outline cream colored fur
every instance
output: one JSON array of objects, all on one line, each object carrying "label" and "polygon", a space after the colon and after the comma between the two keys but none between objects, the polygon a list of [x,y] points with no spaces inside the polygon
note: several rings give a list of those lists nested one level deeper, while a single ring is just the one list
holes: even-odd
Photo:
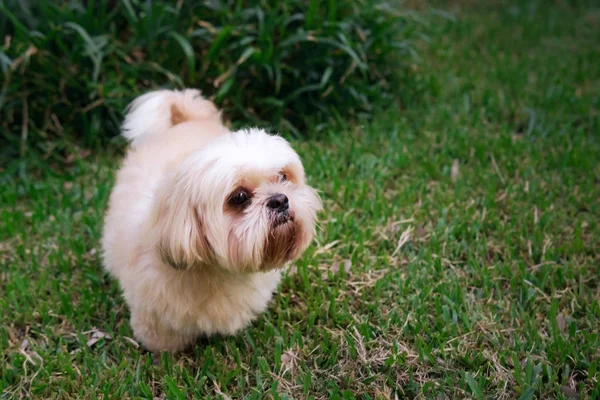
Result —
[{"label": "cream colored fur", "polygon": [[[255,128],[232,133],[222,124],[219,111],[195,90],[151,92],[135,100],[130,107],[123,126],[123,135],[131,141],[130,149],[117,176],[106,216],[102,243],[105,268],[118,280],[131,313],[131,325],[137,339],[150,351],[178,351],[193,343],[199,335],[233,334],[247,325],[265,310],[280,280],[280,268],[302,254],[314,235],[317,212],[321,204],[316,192],[305,184],[304,170],[298,156],[284,139]],[[281,217],[266,205],[278,193],[289,198],[289,212]],[[251,200],[241,207],[230,200],[241,191],[250,194]]]}]

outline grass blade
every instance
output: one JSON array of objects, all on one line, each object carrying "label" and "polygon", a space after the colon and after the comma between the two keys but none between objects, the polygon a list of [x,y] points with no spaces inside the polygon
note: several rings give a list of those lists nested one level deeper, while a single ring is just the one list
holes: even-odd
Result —
[{"label": "grass blade", "polygon": [[482,391],[477,383],[474,379],[471,373],[467,372],[466,374],[465,372],[465,379],[471,390],[471,391],[475,397],[475,398],[480,399],[484,398],[483,397]]},{"label": "grass blade", "polygon": [[196,70],[195,61],[195,57],[194,50],[190,42],[180,34],[176,32],[170,32],[168,35],[177,41],[181,47],[184,53],[188,63],[189,79],[193,82],[195,79],[195,68]]}]

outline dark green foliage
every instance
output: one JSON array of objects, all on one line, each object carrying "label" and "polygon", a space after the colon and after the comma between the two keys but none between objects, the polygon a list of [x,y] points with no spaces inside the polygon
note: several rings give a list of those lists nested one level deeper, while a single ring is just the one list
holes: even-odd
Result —
[{"label": "dark green foliage", "polygon": [[226,110],[226,117],[239,124],[258,124],[297,134],[303,132],[307,121],[322,120],[324,116],[354,117],[371,110],[373,104],[392,100],[398,88],[397,78],[413,55],[411,48],[403,39],[413,36],[413,26],[396,5],[373,0],[287,1],[146,1],[140,0],[30,1],[0,0],[0,36],[5,41],[0,50],[0,65],[3,75],[0,102],[1,130],[9,145],[4,147],[5,157],[34,148],[42,154],[61,150],[73,136],[83,145],[96,145],[117,134],[124,107],[138,94],[156,87],[198,87]]}]

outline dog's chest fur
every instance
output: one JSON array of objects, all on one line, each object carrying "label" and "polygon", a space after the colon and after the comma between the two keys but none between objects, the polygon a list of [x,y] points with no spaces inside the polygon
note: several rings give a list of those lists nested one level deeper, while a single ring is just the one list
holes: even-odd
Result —
[{"label": "dog's chest fur", "polygon": [[136,302],[155,318],[173,330],[196,334],[210,335],[215,334],[232,334],[246,325],[266,309],[280,280],[281,273],[276,270],[263,273],[229,274],[216,273],[210,270],[186,271],[177,271],[167,267],[144,265],[143,256],[137,267],[144,271],[134,274],[138,283],[130,286],[130,290],[125,292],[126,297],[131,296],[136,298]]}]

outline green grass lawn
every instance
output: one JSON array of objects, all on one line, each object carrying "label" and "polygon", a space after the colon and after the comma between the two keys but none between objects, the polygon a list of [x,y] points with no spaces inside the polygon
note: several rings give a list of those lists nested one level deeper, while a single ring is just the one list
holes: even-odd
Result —
[{"label": "green grass lawn", "polygon": [[102,271],[99,247],[103,213],[120,156],[114,148],[75,160],[67,170],[46,169],[38,178],[4,179],[0,188],[0,398],[158,398],[177,399],[221,396],[225,398],[524,398],[600,398],[600,6],[596,3],[558,1],[549,6],[541,1],[487,6],[461,2],[453,10],[455,21],[427,13],[431,41],[421,44],[416,86],[407,89],[399,108],[381,112],[373,123],[336,128],[330,137],[294,143],[303,158],[311,184],[322,190],[325,208],[317,241],[285,278],[268,312],[237,337],[202,339],[190,353],[176,357],[163,355],[159,366],[133,342],[127,311],[116,283]]}]

